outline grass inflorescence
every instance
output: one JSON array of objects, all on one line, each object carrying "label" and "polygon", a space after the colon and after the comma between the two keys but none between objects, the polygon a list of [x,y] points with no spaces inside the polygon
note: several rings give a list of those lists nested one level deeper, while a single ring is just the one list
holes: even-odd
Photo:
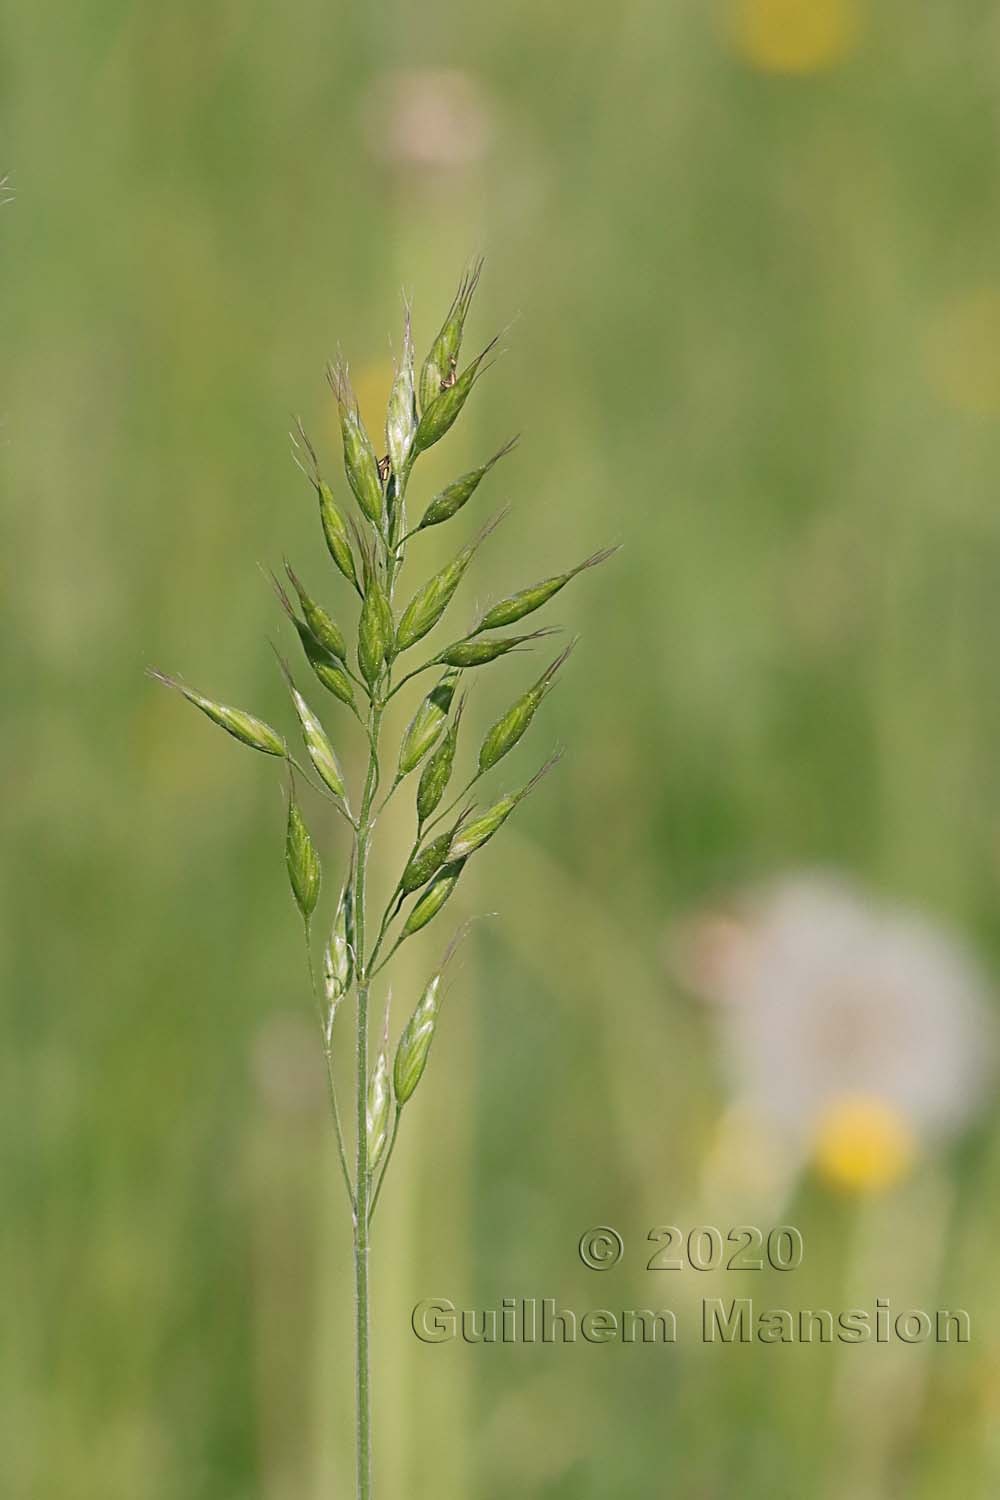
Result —
[{"label": "grass inflorescence", "polygon": [[[399,589],[410,546],[422,530],[454,520],[498,461],[515,447],[515,438],[425,502],[419,522],[407,532],[405,501],[419,455],[442,439],[459,418],[495,347],[495,339],[462,367],[460,358],[465,327],[482,268],[478,261],[463,278],[447,316],[417,374],[409,309],[386,417],[384,456],[364,425],[343,358],[327,369],[340,420],[345,478],[354,503],[346,508],[322,475],[319,458],[300,423],[292,437],[294,457],[316,491],[323,535],[344,596],[334,615],[316,600],[289,562],[283,564],[290,591],[271,573],[278,600],[298,636],[306,665],[350,730],[352,717],[363,727],[368,762],[361,788],[350,791],[335,747],[339,734],[326,729],[314,707],[315,681],[307,699],[287,662],[278,655],[308,764],[299,764],[284,736],[253,714],[223,705],[158,672],[153,673],[241,743],[285,762],[288,804],[285,857],[290,886],[303,923],[310,977],[326,1062],[339,1156],[353,1222],[357,1308],[357,1500],[369,1500],[372,1490],[368,1264],[371,1227],[405,1110],[424,1074],[439,1019],[442,976],[455,941],[426,983],[392,1048],[388,1002],[373,1062],[368,1042],[373,980],[384,972],[400,944],[439,918],[470,860],[479,855],[559,757],[551,754],[527,782],[477,805],[471,798],[481,782],[523,738],[576,642],[563,649],[496,720],[478,747],[470,776],[450,799],[466,695],[463,674],[535,645],[552,631],[549,626],[512,634],[508,628],[542,608],[575,577],[607,559],[608,548],[498,601],[467,633],[436,649],[416,648],[446,617],[460,583],[505,512],[492,518],[425,582]],[[371,913],[367,880],[377,817],[388,798],[410,776],[415,808],[413,845],[382,913]],[[297,796],[301,780],[330,801],[350,830],[330,926],[316,953],[315,927],[322,886],[321,861]],[[431,686],[413,685],[416,703],[399,745],[387,747],[383,718],[390,699],[426,672],[438,671]],[[354,1142],[349,1154],[334,1078],[334,1058],[345,1047],[355,1056]],[[356,999],[354,1037],[334,1025],[349,993]],[[360,598],[351,646],[343,612],[355,593]]]}]

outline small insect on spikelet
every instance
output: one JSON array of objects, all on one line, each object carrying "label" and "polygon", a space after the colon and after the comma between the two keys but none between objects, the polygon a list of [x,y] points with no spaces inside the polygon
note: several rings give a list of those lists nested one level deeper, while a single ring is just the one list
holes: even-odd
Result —
[{"label": "small insect on spikelet", "polygon": [[407,305],[405,312],[403,348],[389,397],[386,424],[387,453],[391,474],[396,481],[397,493],[402,494],[402,483],[408,470],[410,457],[418,422],[414,368],[414,354],[410,310]]},{"label": "small insect on spikelet", "polygon": [[[358,511],[344,515],[300,422],[292,435],[294,457],[316,492],[323,539],[342,598],[328,612],[287,561],[284,568],[293,598],[272,571],[271,582],[314,676],[363,731],[364,774],[351,794],[340,757],[342,725],[322,723],[311,692],[303,694],[283,656],[278,657],[308,757],[301,766],[280,734],[262,719],[207,698],[177,680],[154,673],[242,744],[284,761],[289,784],[284,849],[288,881],[304,927],[308,973],[320,1026],[336,1145],[353,1227],[356,1302],[357,1500],[372,1500],[369,1346],[369,1251],[374,1214],[389,1170],[403,1112],[423,1077],[440,1018],[444,970],[458,940],[453,941],[392,1047],[388,1003],[381,1037],[372,1045],[370,1025],[375,986],[400,945],[428,927],[452,899],[467,862],[490,842],[559,757],[553,756],[518,790],[470,800],[471,791],[517,748],[556,680],[574,644],[556,656],[491,724],[467,773],[456,777],[466,693],[461,674],[475,670],[478,681],[491,663],[535,648],[554,628],[505,633],[611,554],[597,551],[572,568],[512,593],[487,609],[470,631],[442,646],[416,649],[445,616],[500,515],[473,536],[457,535],[446,566],[403,583],[401,575],[426,530],[448,523],[461,530],[464,510],[494,466],[516,446],[509,441],[481,464],[420,499],[422,520],[408,533],[405,515],[422,454],[448,434],[490,363],[495,339],[460,369],[464,333],[482,268],[481,260],[470,267],[422,364],[416,363],[409,305],[385,418],[385,455],[380,458],[362,421],[344,360],[327,369],[341,436],[344,472]],[[399,784],[416,772],[414,839],[393,887],[390,868],[378,878],[392,893],[382,911],[374,911],[367,883],[382,812]],[[341,869],[321,938],[315,934],[324,873],[297,791],[302,783],[332,806],[350,841],[337,850]],[[425,672],[411,700],[399,744],[385,742],[395,695]],[[353,1072],[353,1129],[345,1136],[338,1098],[338,1076],[347,1065]],[[334,1019],[342,1010],[354,1018],[354,1036],[335,1033]]]},{"label": "small insect on spikelet", "polygon": [[343,362],[328,367],[328,380],[338,405],[343,443],[345,473],[361,511],[377,530],[381,531],[384,505],[382,478],[373,446],[361,419],[347,367]]},{"label": "small insect on spikelet", "polygon": [[413,443],[415,454],[424,451],[440,440],[450,429],[460,414],[476,382],[490,366],[484,362],[495,347],[498,339],[494,339],[475,357],[451,385],[446,385],[441,392],[422,412]]},{"label": "small insect on spikelet", "polygon": [[481,257],[470,268],[462,280],[444,323],[433,343],[421,369],[419,385],[419,398],[421,411],[425,411],[443,390],[454,384],[466,319],[480,278],[484,262]]}]

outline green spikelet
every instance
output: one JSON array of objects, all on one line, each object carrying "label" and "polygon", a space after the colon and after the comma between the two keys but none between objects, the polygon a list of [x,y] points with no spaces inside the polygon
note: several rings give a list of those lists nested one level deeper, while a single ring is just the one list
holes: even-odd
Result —
[{"label": "green spikelet", "polygon": [[347,659],[347,643],[340,629],[327,612],[312,599],[287,561],[285,565],[286,573],[298,596],[305,621],[316,641],[333,656],[346,663]]},{"label": "green spikelet", "polygon": [[328,369],[328,380],[337,402],[340,418],[343,443],[345,473],[360,508],[375,529],[381,531],[383,520],[383,492],[377,457],[360,416],[346,365],[341,363]]},{"label": "green spikelet", "polygon": [[415,454],[425,451],[442,438],[458,418],[476,382],[489,366],[482,364],[498,342],[494,338],[469,364],[453,384],[447,387],[423,410],[414,439],[413,448]]},{"label": "green spikelet", "polygon": [[358,663],[365,680],[372,689],[381,676],[384,664],[392,660],[394,634],[391,608],[381,580],[374,556],[363,549],[364,595],[359,621],[358,650]]},{"label": "green spikelet", "polygon": [[460,876],[464,863],[463,859],[447,863],[437,874],[412,908],[403,926],[402,937],[407,937],[414,934],[428,924],[440,911],[452,894]]},{"label": "green spikelet", "polygon": [[396,778],[397,782],[414,769],[438,740],[450,710],[460,673],[454,669],[450,669],[420,704],[405,733],[401,745]]},{"label": "green spikelet", "polygon": [[414,645],[428,633],[441,618],[479,547],[499,524],[507,511],[502,511],[484,527],[473,541],[466,546],[442,569],[415,593],[401,616],[396,633],[396,648],[399,653]]},{"label": "green spikelet", "polygon": [[447,647],[434,658],[434,663],[462,668],[485,665],[530,641],[552,634],[553,630],[543,629],[523,635],[482,639],[465,638]]},{"label": "green spikelet", "polygon": [[497,462],[514,448],[519,440],[515,437],[502,447],[484,464],[464,474],[434,497],[427,507],[416,530],[422,530],[441,523],[453,517],[471,498],[481,481]]},{"label": "green spikelet", "polygon": [[560,757],[554,754],[528,783],[517,791],[504,796],[478,817],[464,822],[454,835],[448,854],[450,868],[453,861],[463,861],[480,848],[495,834],[518,805],[532,790]]},{"label": "green spikelet", "polygon": [[456,821],[451,829],[435,838],[414,853],[409,860],[401,878],[399,888],[400,895],[405,898],[425,885],[442,867],[448,859],[450,848],[467,814],[463,813]]},{"label": "green spikelet", "polygon": [[439,805],[452,775],[460,723],[466,700],[464,696],[459,701],[453,718],[446,733],[426,762],[420,776],[416,801],[418,824],[421,828]]},{"label": "green spikelet", "polygon": [[332,1024],[335,1009],[350,987],[353,975],[353,905],[352,880],[349,876],[341,895],[323,956],[323,976],[324,994],[328,1010],[328,1026]]},{"label": "green spikelet", "polygon": [[291,433],[295,461],[312,483],[318,498],[321,523],[328,550],[336,566],[353,587],[360,589],[345,519],[339,508],[329,487],[322,478],[316,453],[301,423],[296,421],[297,433]]},{"label": "green spikelet", "polygon": [[424,411],[455,378],[466,318],[481,275],[483,262],[480,257],[463,277],[444,323],[434,341],[421,369],[419,384],[420,411]]},{"label": "green spikelet", "polygon": [[318,680],[343,703],[355,709],[355,698],[352,683],[340,661],[318,641],[306,623],[297,616],[288,597],[277,578],[272,573],[271,580],[283,609],[293,624],[300,639],[307,660]]},{"label": "green spikelet", "polygon": [[493,767],[516,745],[527,729],[543,699],[554,683],[555,676],[575,646],[575,640],[553,661],[537,681],[499,718],[486,735],[480,748],[478,764],[481,775]]},{"label": "green spikelet", "polygon": [[442,976],[439,971],[428,983],[402,1033],[396,1051],[393,1073],[394,1092],[398,1104],[402,1106],[411,1098],[423,1075],[437,1023]]},{"label": "green spikelet", "polygon": [[374,1173],[381,1160],[388,1141],[390,1105],[390,1079],[387,1049],[384,1043],[379,1052],[372,1072],[368,1090],[366,1108],[366,1124],[369,1172]]},{"label": "green spikelet", "polygon": [[514,623],[540,608],[580,573],[598,565],[615,553],[619,547],[611,547],[595,553],[567,572],[542,581],[506,598],[490,608],[480,620],[472,633],[476,635],[484,631],[503,627]]},{"label": "green spikelet", "polygon": [[285,743],[279,734],[267,723],[244,711],[211,700],[177,680],[155,669],[149,669],[150,676],[177,691],[212,721],[246,746],[266,754],[284,758],[287,754]]},{"label": "green spikelet", "polygon": [[405,477],[408,471],[410,455],[418,422],[414,373],[414,359],[410,310],[407,306],[405,314],[403,349],[389,397],[386,426],[387,449],[392,475]]},{"label": "green spikelet", "polygon": [[346,789],[342,770],[335,752],[320,721],[296,687],[287,664],[279,656],[279,663],[282,669],[302,731],[303,738],[310,760],[324,784],[339,798],[346,799]]},{"label": "green spikelet", "polygon": [[321,869],[319,859],[295,799],[294,788],[289,786],[289,809],[286,842],[286,866],[294,898],[304,921],[308,924],[315,909],[319,896],[321,880]]}]

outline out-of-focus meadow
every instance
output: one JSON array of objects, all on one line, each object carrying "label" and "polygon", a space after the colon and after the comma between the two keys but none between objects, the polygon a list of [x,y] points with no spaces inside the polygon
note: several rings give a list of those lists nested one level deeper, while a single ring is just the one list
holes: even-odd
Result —
[{"label": "out-of-focus meadow", "polygon": [[[308,1500],[352,1492],[349,1245],[294,914],[282,870],[283,788],[273,766],[241,751],[142,675],[149,662],[290,727],[268,637],[292,645],[257,566],[289,555],[328,604],[349,613],[285,435],[300,411],[335,479],[340,460],[323,362],[342,346],[372,424],[386,395],[405,286],[424,348],[471,253],[489,257],[469,340],[506,328],[504,357],[427,467],[423,496],[521,430],[523,439],[464,517],[420,542],[431,564],[505,498],[515,507],[452,608],[458,613],[619,539],[624,551],[549,608],[584,641],[502,785],[565,742],[565,762],[482,857],[449,914],[498,909],[463,953],[427,1078],[406,1118],[375,1249],[378,1479],[382,1496],[943,1499],[995,1495],[1000,1478],[999,1111],[977,1073],[1000,949],[997,644],[1000,543],[1000,15],[973,0],[922,8],[896,0],[686,0],[656,5],[353,6],[35,1],[3,8],[1,161],[17,200],[1,210],[4,721],[0,1487],[9,1500]],[[967,1307],[970,1346],[703,1347],[691,1331],[701,1296],[751,1295],[763,1306]],[[533,1295],[583,1309],[673,1306],[685,1331],[675,1347],[419,1345],[408,1324],[414,1302],[434,1295],[474,1309]],[[645,1271],[655,1224],[795,1223],[807,1247],[802,1269],[786,1275]],[[483,731],[536,663],[521,657],[477,681],[466,725]],[[436,928],[406,949],[395,982],[398,1022],[448,935]],[[622,1266],[600,1275],[579,1263],[580,1233],[613,1224],[627,1241]],[[312,802],[332,894],[344,862],[343,831]],[[381,829],[386,860],[405,852],[407,808]],[[330,711],[349,771],[358,775],[360,739]]]}]

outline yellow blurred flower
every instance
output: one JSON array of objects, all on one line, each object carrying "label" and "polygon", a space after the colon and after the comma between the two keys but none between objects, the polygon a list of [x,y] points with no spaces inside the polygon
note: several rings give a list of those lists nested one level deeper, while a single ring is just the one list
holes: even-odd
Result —
[{"label": "yellow blurred flower", "polygon": [[858,1095],[835,1100],[827,1107],[818,1121],[814,1149],[814,1161],[819,1174],[831,1185],[845,1191],[873,1192],[889,1188],[907,1173],[916,1153],[916,1138],[903,1114],[886,1100],[873,1096]]},{"label": "yellow blurred flower", "polygon": [[[394,374],[392,361],[387,357],[382,360],[367,363],[356,370],[351,369],[351,377],[360,415],[378,455],[383,452],[385,445],[385,431],[386,409]],[[335,403],[330,403],[329,419],[331,432],[338,445],[340,440],[340,425]]]},{"label": "yellow blurred flower", "polygon": [[980,417],[1000,416],[1000,287],[984,286],[958,296],[939,313],[932,323],[926,343],[926,368],[928,378],[940,397],[954,407]]},{"label": "yellow blurred flower", "polygon": [[861,0],[728,0],[727,32],[732,45],[750,65],[766,72],[799,75],[822,71],[833,67],[845,60],[856,49],[862,30]]}]

